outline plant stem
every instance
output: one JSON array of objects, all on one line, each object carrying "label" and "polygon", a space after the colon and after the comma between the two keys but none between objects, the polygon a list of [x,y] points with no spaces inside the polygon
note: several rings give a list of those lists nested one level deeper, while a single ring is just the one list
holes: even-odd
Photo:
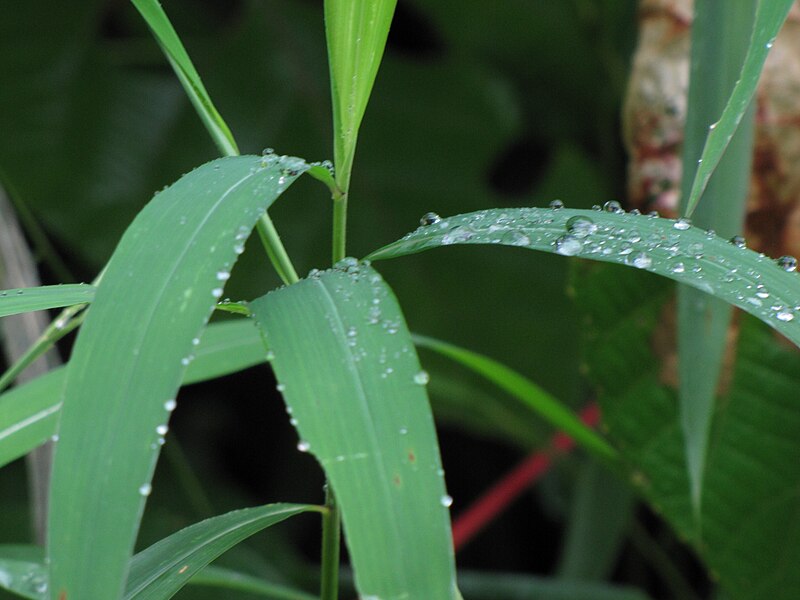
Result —
[{"label": "plant stem", "polygon": [[327,509],[322,515],[322,558],[321,577],[320,600],[337,600],[338,594],[339,561],[340,545],[340,514],[331,484],[327,482],[325,487],[326,497],[325,505]]},{"label": "plant stem", "polygon": [[292,263],[276,229],[267,212],[264,212],[257,224],[257,231],[267,253],[276,271],[284,283],[288,285],[299,281],[298,275]]},{"label": "plant stem", "polygon": [[347,197],[344,193],[340,198],[334,199],[333,220],[333,250],[332,254],[333,264],[346,257],[346,232],[347,210]]}]

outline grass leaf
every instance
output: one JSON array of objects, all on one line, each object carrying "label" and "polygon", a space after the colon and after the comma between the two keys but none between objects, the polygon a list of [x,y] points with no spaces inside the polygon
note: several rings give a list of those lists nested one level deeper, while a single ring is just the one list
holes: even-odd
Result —
[{"label": "grass leaf", "polygon": [[248,574],[221,567],[208,566],[198,573],[189,581],[189,585],[198,586],[216,587],[226,590],[235,590],[275,600],[317,600],[318,596],[270,582]]},{"label": "grass leaf", "polygon": [[216,109],[184,47],[158,0],[131,0],[134,5],[148,24],[179,79],[193,105],[212,138],[224,156],[233,156],[239,154],[236,143],[230,130]]},{"label": "grass leaf", "polygon": [[443,341],[420,335],[413,335],[416,346],[432,350],[459,363],[485,378],[521,401],[536,411],[538,415],[554,427],[570,436],[588,451],[602,459],[612,461],[616,459],[617,453],[605,440],[582,422],[571,410],[531,381],[512,369],[490,358]]},{"label": "grass leaf", "polygon": [[780,332],[796,344],[800,346],[800,313],[797,308],[797,300],[800,296],[800,277],[791,271],[791,265],[782,266],[777,262],[690,225],[688,221],[665,219],[623,213],[610,203],[605,211],[524,208],[494,209],[450,217],[420,228],[401,239],[370,254],[367,258],[374,260],[393,258],[453,244],[500,244],[620,264],[656,273],[696,288],[752,314]]},{"label": "grass leaf", "polygon": [[193,524],[156,543],[133,557],[124,600],[165,600],[172,597],[197,573],[230,548],[259,531],[300,513],[312,510],[319,511],[320,507],[306,505],[272,504],[261,507],[240,509]]},{"label": "grass leaf", "polygon": [[[34,380],[0,395],[0,467],[24,455],[45,442],[56,433],[59,412],[61,407],[60,395],[67,367],[60,367]],[[212,379],[238,371],[265,361],[263,344],[251,319],[210,324],[200,337],[200,342],[195,351],[195,358],[187,368],[183,378],[183,385]]]},{"label": "grass leaf", "polygon": [[33,311],[62,307],[89,302],[94,298],[94,286],[83,284],[65,284],[63,285],[43,286],[39,287],[3,290],[0,291],[0,317]]},{"label": "grass leaf", "polygon": [[272,365],[301,438],[298,449],[312,452],[324,469],[339,504],[358,589],[362,597],[399,598],[456,599],[455,576],[448,506],[452,501],[446,494],[435,431],[425,388],[427,374],[421,370],[410,336],[394,294],[374,269],[353,263],[344,270],[329,270],[255,300],[251,306],[274,358]]},{"label": "grass leaf", "polygon": [[[685,207],[711,123],[718,118],[734,88],[750,45],[759,41],[752,34],[757,0],[746,0],[733,5],[722,0],[707,0],[697,3],[692,28],[689,103],[684,135],[682,189],[682,202]],[[700,516],[701,495],[710,427],[718,381],[732,313],[731,306],[686,285],[678,288],[678,329],[680,405],[695,516]],[[742,232],[753,152],[754,106],[747,110],[709,182],[703,201],[693,215],[694,224],[715,231],[727,239]]]},{"label": "grass leaf", "polygon": [[334,136],[334,156],[337,173],[336,181],[345,192],[347,188],[360,125],[366,108],[383,54],[397,0],[325,0],[325,22],[331,83]]},{"label": "grass leaf", "polygon": [[160,193],[142,210],[126,232],[113,255],[73,350],[62,395],[63,401],[54,460],[48,538],[52,597],[85,598],[118,597],[122,592],[139,523],[173,400],[198,337],[213,311],[231,269],[254,225],[267,208],[307,166],[301,160],[287,157],[262,158],[249,156],[220,159],[200,167]]},{"label": "grass leaf", "polygon": [[[686,214],[691,217],[713,173],[745,114],[755,92],[764,63],[771,47],[790,10],[793,0],[760,0],[757,5],[752,37],[739,78],[720,118],[709,133],[690,192],[686,207]],[[726,4],[725,9],[734,9],[732,5]]]}]

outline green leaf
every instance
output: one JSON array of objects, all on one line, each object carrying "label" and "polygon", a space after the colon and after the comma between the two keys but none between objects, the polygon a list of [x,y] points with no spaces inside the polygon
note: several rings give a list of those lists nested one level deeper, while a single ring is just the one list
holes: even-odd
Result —
[{"label": "green leaf", "polygon": [[228,156],[238,155],[239,151],[230,130],[213,104],[196,70],[183,45],[158,0],[131,0],[134,5],[148,24],[179,79],[203,123],[222,154]]},{"label": "green leaf", "polygon": [[93,299],[95,290],[92,286],[84,284],[67,284],[63,285],[44,286],[31,288],[0,290],[0,317],[33,311],[62,307],[89,302]]},{"label": "green leaf", "polygon": [[590,377],[595,381],[608,432],[631,467],[631,479],[650,505],[674,527],[680,537],[690,542],[732,600],[791,599],[800,587],[800,574],[794,567],[800,560],[800,535],[795,523],[800,482],[800,442],[796,434],[800,425],[800,407],[795,398],[800,379],[800,355],[775,339],[774,333],[752,318],[742,314],[734,374],[727,394],[719,400],[713,423],[703,495],[701,531],[695,528],[676,392],[662,383],[663,359],[653,351],[658,348],[657,325],[663,322],[664,306],[671,296],[671,286],[659,278],[639,277],[634,273],[604,267],[591,270],[576,288],[576,301],[585,316],[587,342],[585,355]]},{"label": "green leaf", "polygon": [[52,597],[64,594],[70,598],[118,597],[123,589],[136,533],[175,393],[194,350],[193,342],[208,321],[232,267],[253,227],[265,210],[307,166],[301,160],[287,157],[264,158],[248,156],[217,160],[198,168],[159,194],[143,209],[124,235],[107,268],[87,318],[75,343],[62,394],[63,402],[54,461],[49,520],[48,550]]},{"label": "green leaf", "polygon": [[765,256],[729,243],[713,234],[689,225],[688,221],[665,219],[616,212],[561,209],[512,208],[486,210],[447,218],[420,228],[401,239],[370,254],[367,258],[374,260],[393,258],[453,244],[500,244],[625,265],[656,273],[693,287],[753,314],[800,346],[800,314],[796,307],[800,292],[800,279]]},{"label": "green leaf", "polygon": [[34,600],[43,600],[46,594],[47,586],[47,574],[44,565],[42,547],[27,545],[0,545],[0,588],[10,591],[16,595]]},{"label": "green leaf", "polygon": [[[713,173],[744,116],[754,95],[763,66],[769,51],[790,10],[793,0],[760,0],[757,5],[752,37],[739,78],[720,118],[712,127],[704,147],[687,202],[686,214],[691,216],[697,205]],[[724,8],[729,9],[734,8],[728,4]]]},{"label": "green leaf", "polygon": [[125,600],[164,600],[170,598],[187,583],[193,576],[226,551],[248,537],[268,527],[300,513],[310,511],[319,511],[320,507],[308,505],[272,504],[260,507],[236,510],[192,525],[156,543],[132,558],[125,596]]},{"label": "green leaf", "polygon": [[[681,201],[685,208],[708,132],[708,125],[717,119],[736,84],[750,43],[757,41],[751,36],[757,0],[748,0],[734,5],[723,0],[705,0],[696,4],[691,43],[691,72],[683,154]],[[681,286],[678,292],[678,331],[680,399],[682,420],[695,514],[699,514],[709,432],[715,397],[732,311],[729,305],[692,288]],[[716,169],[705,193],[703,202],[693,216],[695,225],[716,231],[725,238],[741,233],[752,161],[754,110],[752,106],[746,112]]]},{"label": "green leaf", "polygon": [[564,432],[590,452],[603,459],[614,461],[618,454],[604,439],[587,426],[568,408],[534,383],[508,367],[488,357],[430,337],[413,335],[414,343],[420,347],[427,348],[450,358],[479,374],[524,403],[554,427]]},{"label": "green leaf", "polygon": [[198,573],[189,581],[189,585],[216,587],[228,590],[236,590],[275,600],[317,600],[318,596],[266,581],[257,577],[222,567],[208,566]]},{"label": "green leaf", "polygon": [[326,0],[324,4],[326,35],[330,70],[334,136],[334,156],[337,173],[336,180],[342,190],[347,191],[359,129],[372,89],[382,57],[397,0]]},{"label": "green leaf", "polygon": [[[59,396],[62,388],[67,367],[60,367],[34,380],[0,395],[0,467],[24,455],[45,442],[56,433],[61,402]],[[200,337],[200,342],[195,351],[195,358],[187,368],[183,378],[183,385],[212,379],[242,370],[265,361],[262,339],[251,320],[211,323]]]},{"label": "green leaf", "polygon": [[341,509],[346,539],[355,571],[357,587],[362,597],[452,600],[457,596],[448,506],[452,500],[446,494],[434,426],[424,386],[428,375],[421,369],[402,314],[393,293],[376,271],[353,260],[345,270],[326,271],[252,302],[253,312],[274,357],[272,365],[301,438],[298,448],[313,453],[325,471]]}]

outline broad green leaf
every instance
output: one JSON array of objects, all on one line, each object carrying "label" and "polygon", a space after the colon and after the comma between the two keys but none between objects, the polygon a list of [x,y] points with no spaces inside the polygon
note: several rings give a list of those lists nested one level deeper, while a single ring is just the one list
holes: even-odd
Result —
[{"label": "broad green leaf", "polygon": [[197,573],[230,548],[263,529],[305,511],[319,511],[320,507],[306,505],[272,504],[261,507],[236,510],[226,514],[208,519],[190,526],[156,543],[132,558],[125,596],[125,600],[165,600],[172,597],[180,589]]},{"label": "broad green leaf", "polygon": [[333,115],[334,143],[334,158],[337,171],[336,180],[343,191],[347,191],[359,129],[372,89],[383,53],[397,0],[325,0],[325,23],[330,72]]},{"label": "broad green leaf", "polygon": [[266,581],[257,577],[222,567],[208,566],[198,573],[189,581],[189,585],[215,587],[227,590],[235,590],[274,600],[317,600],[318,596]]},{"label": "broad green leaf", "polygon": [[122,593],[139,522],[174,398],[198,337],[209,318],[243,244],[263,212],[307,166],[299,159],[284,157],[265,158],[248,156],[216,160],[195,170],[156,196],[131,224],[114,253],[74,347],[62,394],[63,401],[54,461],[49,520],[48,552],[52,598],[64,595],[70,598],[117,597]]},{"label": "broad green leaf", "polygon": [[[712,125],[702,153],[687,202],[686,213],[691,217],[715,169],[746,113],[756,89],[763,66],[769,51],[790,10],[793,0],[760,0],[757,5],[752,36],[739,78],[718,121]],[[724,7],[731,10],[735,7],[727,2]]]},{"label": "broad green leaf", "polygon": [[692,227],[688,221],[665,219],[623,213],[610,204],[607,211],[523,208],[494,209],[450,217],[420,228],[401,239],[370,254],[367,258],[374,260],[392,258],[452,244],[500,244],[625,265],[655,273],[696,288],[749,312],[800,346],[800,320],[796,301],[800,296],[800,280],[789,265],[782,267],[781,263],[725,241],[714,234]]},{"label": "broad green leaf", "polygon": [[228,127],[213,104],[196,70],[183,45],[158,0],[131,0],[137,9],[148,24],[174,70],[207,130],[222,153],[227,156],[239,155],[236,143]]},{"label": "broad green leaf", "polygon": [[665,281],[603,266],[583,275],[576,287],[576,300],[586,319],[586,359],[590,377],[595,381],[608,432],[631,467],[631,479],[656,512],[663,516],[693,547],[730,597],[737,600],[792,599],[800,587],[800,575],[794,567],[800,559],[800,537],[795,522],[800,481],[800,445],[796,433],[800,427],[800,407],[796,401],[796,390],[800,382],[800,355],[776,340],[774,333],[747,315],[741,315],[737,359],[728,393],[720,398],[714,419],[703,493],[701,531],[694,524],[676,392],[662,383],[665,357],[657,355],[658,337],[654,335],[672,291]]},{"label": "broad green leaf", "polygon": [[[697,3],[691,33],[691,70],[687,116],[684,131],[681,195],[682,206],[685,207],[710,125],[722,112],[739,76],[750,43],[757,0],[748,0],[732,4],[723,0],[704,0]],[[680,404],[694,509],[698,517],[711,416],[714,409],[714,400],[732,312],[730,305],[687,286],[680,286],[678,293],[678,329]],[[706,189],[703,202],[693,216],[694,223],[705,229],[711,229],[727,239],[742,232],[752,162],[754,111],[752,105],[746,112]]]},{"label": "broad green leaf", "polygon": [[590,452],[606,460],[615,460],[617,452],[600,436],[584,424],[572,411],[528,379],[504,365],[488,357],[430,337],[413,335],[415,345],[435,351],[456,361],[486,378],[533,409],[539,416],[547,421],[554,427],[566,433]]},{"label": "broad green leaf", "polygon": [[434,427],[425,390],[428,375],[421,369],[396,298],[377,272],[352,260],[340,269],[326,271],[252,302],[252,309],[274,359],[272,364],[300,437],[298,449],[312,452],[324,469],[341,508],[345,534],[360,596],[433,600],[457,598],[448,506],[453,500],[446,494]]},{"label": "broad green leaf", "polygon": [[[56,433],[59,411],[61,406],[60,395],[66,373],[66,367],[60,367],[34,380],[0,395],[0,467],[24,455],[45,442]],[[230,374],[265,361],[262,341],[252,321],[231,321],[210,324],[203,333],[195,352],[195,358],[187,368],[183,378],[183,384],[190,384]]]},{"label": "broad green leaf", "polygon": [[94,287],[84,284],[66,284],[62,285],[44,286],[32,288],[13,289],[0,291],[0,317],[33,311],[62,307],[89,302],[94,298]]}]

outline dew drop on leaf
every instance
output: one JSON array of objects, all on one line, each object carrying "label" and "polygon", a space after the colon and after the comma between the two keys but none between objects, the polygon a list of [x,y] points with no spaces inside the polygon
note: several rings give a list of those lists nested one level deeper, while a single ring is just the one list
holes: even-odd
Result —
[{"label": "dew drop on leaf", "polygon": [[558,238],[555,243],[557,253],[567,256],[574,256],[579,254],[583,248],[583,243],[578,238],[568,234]]},{"label": "dew drop on leaf", "polygon": [[304,440],[302,440],[298,442],[297,446],[297,450],[304,453],[308,452],[310,449],[310,443]]},{"label": "dew drop on leaf", "polygon": [[746,248],[746,241],[744,237],[740,235],[735,235],[728,241],[733,245],[738,248],[742,249]]},{"label": "dew drop on leaf", "polygon": [[440,499],[440,504],[444,507],[449,508],[453,503],[453,499],[450,495],[444,494]]},{"label": "dew drop on leaf", "polygon": [[564,205],[563,201],[557,199],[550,202],[549,205],[550,208],[556,210],[560,209],[564,207]]},{"label": "dew drop on leaf", "polygon": [[682,231],[688,230],[691,226],[691,221],[686,218],[678,218],[673,225],[673,228]]},{"label": "dew drop on leaf", "polygon": [[413,379],[416,384],[421,385],[425,385],[429,383],[430,378],[428,372],[421,370],[414,375]]},{"label": "dew drop on leaf", "polygon": [[583,216],[574,216],[567,220],[566,225],[567,232],[576,238],[581,239],[585,238],[597,232],[598,226],[590,218]]},{"label": "dew drop on leaf", "polygon": [[441,221],[441,217],[436,213],[432,212],[428,212],[422,216],[420,220],[420,224],[424,226],[436,224]]},{"label": "dew drop on leaf", "polygon": [[791,256],[782,256],[776,260],[779,267],[788,272],[792,272],[796,271],[797,267],[797,259]]},{"label": "dew drop on leaf", "polygon": [[145,483],[140,486],[138,490],[140,495],[143,496],[149,496],[152,490],[152,487],[150,483]]},{"label": "dew drop on leaf", "polygon": [[609,213],[620,214],[624,212],[619,202],[612,200],[613,201],[608,201],[604,203],[603,208],[604,211]]}]

